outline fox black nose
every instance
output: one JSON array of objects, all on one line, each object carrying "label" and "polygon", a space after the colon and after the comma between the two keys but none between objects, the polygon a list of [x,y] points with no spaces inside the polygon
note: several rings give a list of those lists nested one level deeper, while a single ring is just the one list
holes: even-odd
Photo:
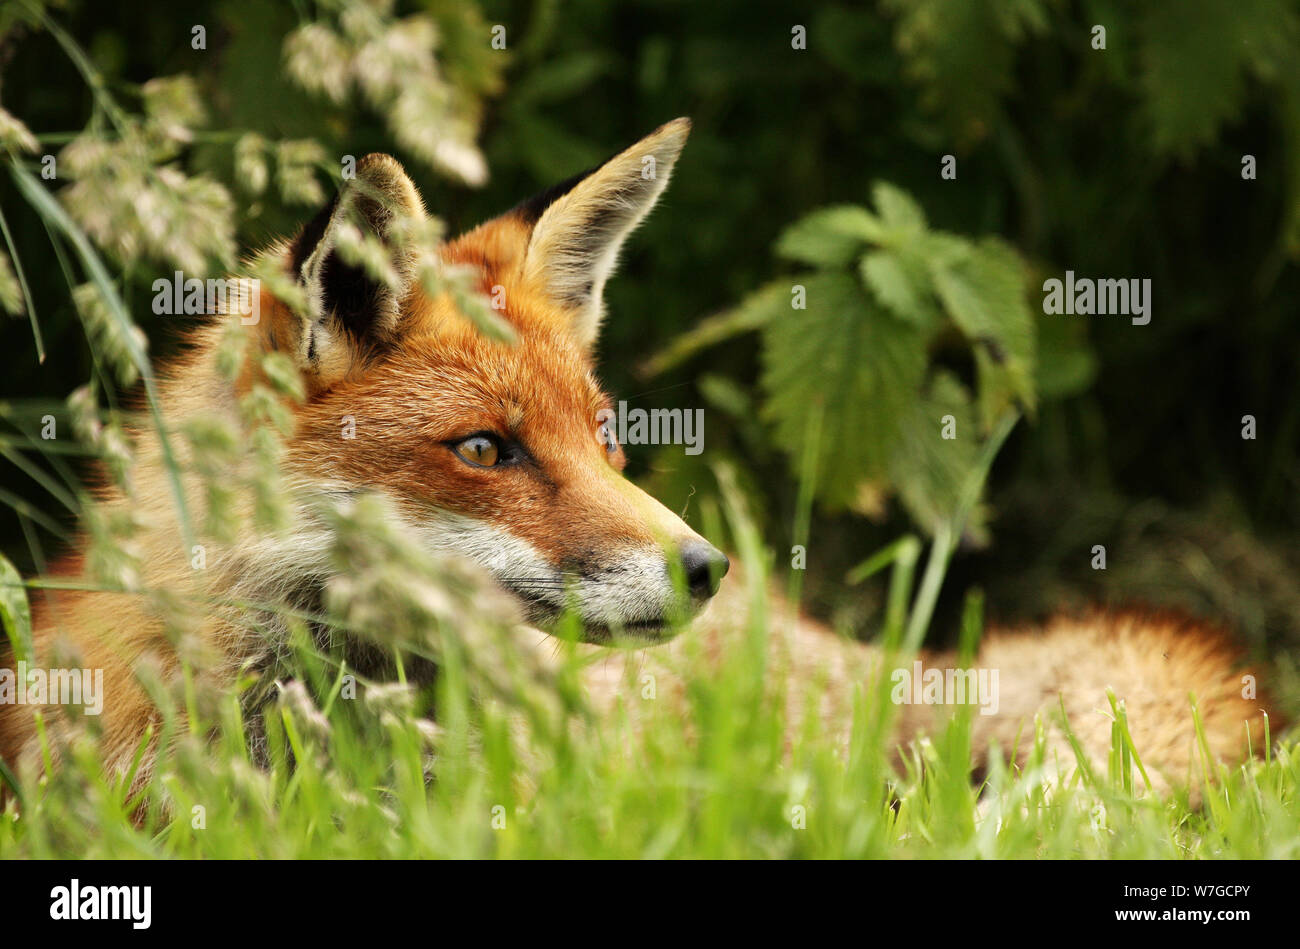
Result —
[{"label": "fox black nose", "polygon": [[729,570],[729,559],[721,552],[703,540],[693,540],[685,542],[680,551],[681,562],[692,598],[705,599],[711,597],[717,592],[722,578]]}]

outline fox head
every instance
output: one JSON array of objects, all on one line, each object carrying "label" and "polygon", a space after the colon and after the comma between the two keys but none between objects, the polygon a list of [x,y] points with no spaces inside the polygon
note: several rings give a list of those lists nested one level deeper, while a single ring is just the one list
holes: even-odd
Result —
[{"label": "fox head", "polygon": [[[406,234],[427,219],[420,195],[397,161],[382,153],[365,156],[338,195],[281,254],[305,293],[306,313],[272,300],[258,329],[263,346],[292,355],[308,390],[287,460],[294,475],[329,491],[378,490],[389,496],[428,548],[473,560],[522,603],[529,621],[544,628],[569,609],[576,611],[588,641],[605,642],[623,636],[642,641],[664,638],[672,618],[688,616],[714,594],[728,559],[622,474],[626,459],[606,420],[610,402],[593,373],[593,353],[604,312],[602,294],[623,243],[663,192],[691,126],[685,118],[670,122],[604,164],[551,189],[438,248],[442,264],[467,269],[512,331],[512,342],[491,338],[466,317],[451,292],[429,295]],[[378,266],[356,266],[342,250],[348,245],[382,251]],[[350,418],[355,437],[340,438],[340,424]]]}]

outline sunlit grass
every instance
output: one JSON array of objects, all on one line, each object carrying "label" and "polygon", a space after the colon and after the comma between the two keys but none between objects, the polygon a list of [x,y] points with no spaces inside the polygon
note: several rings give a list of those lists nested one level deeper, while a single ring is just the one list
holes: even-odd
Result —
[{"label": "sunlit grass", "polygon": [[[345,697],[345,670],[295,635],[297,684],[287,684],[266,714],[266,759],[255,763],[235,692],[223,697],[214,721],[190,730],[169,717],[161,730],[181,735],[140,796],[130,796],[128,780],[105,781],[91,737],[83,740],[50,776],[24,786],[22,808],[12,801],[0,821],[0,855],[7,857],[358,858],[670,857],[675,858],[1295,858],[1300,847],[1300,824],[1295,805],[1300,758],[1293,742],[1236,769],[1210,769],[1215,785],[1197,807],[1181,792],[1167,798],[1141,795],[1140,756],[1117,714],[1111,767],[1085,769],[1049,759],[1043,730],[1022,740],[1032,747],[1023,770],[995,762],[982,783],[972,782],[969,717],[958,716],[947,729],[905,752],[899,767],[890,737],[888,692],[863,683],[847,753],[814,714],[791,729],[786,703],[770,700],[766,611],[750,609],[755,618],[723,664],[684,661],[682,701],[645,700],[637,663],[626,663],[625,702],[640,705],[597,716],[578,699],[578,683],[591,651],[560,642],[552,687],[565,701],[536,704],[485,691],[454,632],[444,634],[438,683],[420,693],[394,685],[362,685],[354,699]],[[741,525],[742,558],[756,556],[755,537]],[[979,617],[978,603],[967,614],[967,639]]]}]

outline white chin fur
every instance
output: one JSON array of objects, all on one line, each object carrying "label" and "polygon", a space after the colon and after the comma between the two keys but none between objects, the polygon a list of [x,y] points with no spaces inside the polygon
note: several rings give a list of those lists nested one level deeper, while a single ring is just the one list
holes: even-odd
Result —
[{"label": "white chin fur", "polygon": [[[524,603],[530,622],[546,626],[574,606],[592,638],[605,641],[611,630],[624,631],[630,640],[662,640],[664,631],[654,628],[675,612],[676,594],[660,550],[632,548],[609,552],[608,565],[585,577],[566,577],[528,542],[499,527],[459,514],[431,509],[416,516],[408,507],[402,518],[424,548],[435,553],[465,558],[487,570],[499,583]],[[286,539],[266,540],[249,545],[243,553],[257,568],[246,572],[252,579],[250,589],[233,591],[251,598],[264,598],[300,583],[304,575],[318,575],[323,579],[329,574],[328,553],[332,541],[326,528],[304,508],[298,529]],[[355,492],[346,485],[327,482],[310,485],[314,494],[339,500]]]},{"label": "white chin fur", "polygon": [[[436,510],[413,526],[422,543],[431,551],[462,556],[487,569],[499,583],[524,600],[536,619],[561,613],[569,606],[575,606],[585,626],[609,629],[636,624],[657,623],[673,612],[676,594],[663,557],[658,549],[648,550],[629,548],[610,555],[611,564],[592,575],[567,578],[527,542],[502,529],[459,514]],[[646,638],[658,638],[654,632],[646,630]],[[641,635],[633,628],[628,634],[636,638]]]}]

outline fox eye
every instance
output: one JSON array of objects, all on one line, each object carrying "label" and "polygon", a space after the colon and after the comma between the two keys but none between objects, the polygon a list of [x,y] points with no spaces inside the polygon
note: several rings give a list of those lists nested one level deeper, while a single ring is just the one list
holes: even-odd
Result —
[{"label": "fox eye", "polygon": [[498,462],[500,453],[497,443],[492,439],[483,435],[476,435],[465,439],[453,446],[453,451],[463,460],[473,465],[484,467],[494,467]]},{"label": "fox eye", "polygon": [[613,454],[618,451],[619,445],[613,427],[608,421],[604,421],[599,426],[597,430],[597,438],[605,446],[608,453]]}]

